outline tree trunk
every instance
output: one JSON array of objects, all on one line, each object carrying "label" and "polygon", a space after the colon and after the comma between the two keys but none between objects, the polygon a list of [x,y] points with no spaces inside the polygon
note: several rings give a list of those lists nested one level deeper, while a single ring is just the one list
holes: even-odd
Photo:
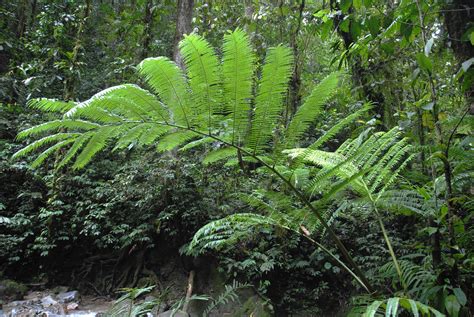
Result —
[{"label": "tree trunk", "polygon": [[144,28],[143,35],[142,50],[140,56],[141,61],[147,57],[148,57],[149,50],[150,44],[152,40],[152,32],[151,32],[153,25],[153,0],[147,0],[145,7],[144,20],[143,18]]},{"label": "tree trunk", "polygon": [[192,26],[191,24],[192,20],[192,16],[194,5],[194,0],[178,0],[177,5],[176,29],[173,43],[173,59],[177,64],[180,68],[184,69],[184,63],[181,56],[179,52],[179,43],[183,37],[184,34],[189,34],[192,30]]},{"label": "tree trunk", "polygon": [[[371,78],[367,75],[372,72],[363,67],[359,57],[353,56],[348,62],[349,65],[352,71],[352,77],[355,87],[361,87],[362,91],[362,98],[372,102],[374,105],[374,113],[381,122],[385,125],[389,118],[386,116],[385,99],[383,95],[375,90],[371,87]],[[342,12],[334,16],[334,24],[337,32],[343,40],[345,50],[348,50],[355,41],[351,33],[350,32],[346,32],[339,27],[346,17]],[[339,4],[334,0],[330,0],[330,8],[335,11],[340,11]],[[352,6],[349,10],[349,13],[352,9]],[[386,129],[390,129],[389,125]]]},{"label": "tree trunk", "polygon": [[298,107],[301,101],[300,90],[301,83],[302,61],[300,61],[300,57],[298,43],[298,38],[301,28],[302,21],[303,17],[303,13],[305,6],[305,0],[301,0],[299,7],[299,13],[296,27],[290,43],[293,53],[295,59],[293,72],[292,77],[290,83],[291,88],[290,95],[290,106],[288,118],[290,118],[295,114]]},{"label": "tree trunk", "polygon": [[76,75],[74,74],[74,70],[78,62],[79,55],[79,51],[82,47],[82,42],[81,38],[88,18],[90,14],[91,8],[91,0],[87,0],[84,8],[82,20],[81,20],[76,33],[75,40],[75,44],[73,49],[71,61],[72,73],[64,82],[64,100],[71,100],[75,98]]},{"label": "tree trunk", "polygon": [[17,15],[16,17],[18,22],[17,25],[16,30],[16,34],[17,38],[22,38],[26,30],[28,15],[27,17],[28,7],[28,1],[26,0],[22,0],[18,7]]}]

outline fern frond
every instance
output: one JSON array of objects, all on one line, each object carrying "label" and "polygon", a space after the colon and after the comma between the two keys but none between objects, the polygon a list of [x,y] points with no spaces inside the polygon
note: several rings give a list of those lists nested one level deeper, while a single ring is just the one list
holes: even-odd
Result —
[{"label": "fern frond", "polygon": [[67,139],[74,138],[78,137],[81,134],[77,133],[59,133],[47,136],[46,136],[42,138],[31,143],[27,146],[13,154],[12,158],[17,159],[23,157],[36,150],[44,146],[58,141],[62,141]]},{"label": "fern frond", "polygon": [[157,94],[166,106],[172,110],[173,120],[177,124],[189,127],[193,126],[193,120],[196,113],[191,110],[189,99],[189,95],[183,73],[175,63],[166,57],[159,57],[155,58],[148,58],[142,61],[138,66],[139,72]]},{"label": "fern frond", "polygon": [[271,227],[277,225],[271,218],[256,214],[250,213],[240,213],[236,214],[233,214],[224,218],[210,222],[198,230],[194,236],[187,251],[192,254],[200,254],[207,250],[219,249],[226,245],[231,245],[243,237],[248,236],[249,230],[254,227]]},{"label": "fern frond", "polygon": [[168,134],[161,138],[156,148],[158,152],[165,152],[176,148],[188,142],[193,139],[195,139],[198,135],[192,131],[184,130],[179,130]]},{"label": "fern frond", "polygon": [[171,127],[157,124],[155,125],[151,125],[151,126],[140,138],[138,144],[143,145],[149,145],[153,144],[156,140],[160,138],[167,133],[172,129]]},{"label": "fern frond", "polygon": [[108,88],[96,94],[86,101],[79,103],[65,114],[65,118],[78,118],[82,117],[88,119],[105,123],[114,122],[118,122],[126,118],[129,120],[143,120],[151,118],[160,120],[166,122],[169,116],[166,108],[158,100],[155,96],[143,89],[135,85],[125,84]]},{"label": "fern frond", "polygon": [[85,166],[93,157],[96,154],[100,151],[106,146],[109,139],[114,138],[119,130],[116,126],[106,126],[97,130],[95,134],[90,138],[86,146],[82,150],[78,156],[73,166],[74,169],[79,169]]},{"label": "fern frond", "polygon": [[224,290],[217,298],[212,300],[205,309],[203,313],[203,317],[207,317],[214,309],[221,305],[225,305],[230,302],[234,302],[238,300],[237,290],[244,288],[250,287],[250,284],[244,284],[237,282],[239,281],[234,280],[231,285],[225,285]]},{"label": "fern frond", "polygon": [[70,148],[63,158],[59,163],[57,167],[58,169],[63,167],[71,161],[81,149],[86,142],[92,137],[92,133],[86,133],[76,138],[74,143]]},{"label": "fern frond", "polygon": [[[372,301],[370,305],[367,305],[366,309],[362,314],[363,317],[373,317],[377,316],[396,317],[400,315],[399,312],[407,312],[416,317],[421,316],[427,316],[444,317],[446,316],[438,311],[438,310],[419,301],[414,300],[410,298],[400,297],[393,297],[381,300],[376,300]],[[349,316],[360,316],[359,312],[355,310],[361,307],[356,307],[353,311]]]},{"label": "fern frond", "polygon": [[232,139],[232,144],[241,144],[248,126],[250,106],[250,100],[252,97],[252,83],[254,68],[254,57],[249,39],[245,32],[240,29],[224,35],[222,73],[223,77],[223,95],[225,106],[225,112],[230,120],[230,128]]},{"label": "fern frond", "polygon": [[28,100],[27,106],[31,107],[32,108],[40,110],[44,112],[50,112],[63,114],[71,109],[75,106],[75,103],[70,101],[71,102],[67,102],[51,99],[44,98],[40,98],[38,99],[33,99],[29,101]]},{"label": "fern frond", "polygon": [[262,77],[258,86],[258,92],[255,102],[255,108],[252,116],[250,133],[246,141],[246,147],[250,148],[254,154],[261,152],[273,135],[275,126],[279,119],[283,110],[283,100],[284,94],[287,90],[288,81],[291,74],[293,60],[292,51],[287,47],[279,46],[269,50],[262,72]]},{"label": "fern frond", "polygon": [[[377,200],[377,204],[379,208],[401,213],[415,213],[424,217],[430,216],[434,215],[434,200],[425,200],[423,196],[412,190],[396,190],[392,190],[384,191]],[[442,200],[440,203],[442,204]]]},{"label": "fern frond", "polygon": [[[425,295],[426,291],[432,287],[436,281],[436,275],[431,268],[426,268],[414,263],[410,260],[400,259],[399,264],[403,279],[406,284],[407,294],[411,297],[418,300],[426,300]],[[398,274],[394,265],[393,262],[389,262],[378,269],[381,278],[390,279],[395,288],[399,280]]]},{"label": "fern frond", "polygon": [[210,137],[203,137],[203,138],[193,141],[190,142],[185,145],[178,150],[181,151],[186,151],[202,145],[211,143],[216,142],[215,139],[214,139]]},{"label": "fern frond", "polygon": [[[373,169],[371,173],[378,175],[372,183],[371,185],[369,182],[371,192],[374,192],[378,188],[380,184],[395,175],[395,170],[400,164],[401,161],[403,166],[407,160],[406,155],[410,152],[411,146],[407,144],[405,140],[401,140],[403,141],[398,142],[382,157],[377,165]],[[380,162],[384,162],[384,164],[380,166]]]},{"label": "fern frond", "polygon": [[186,35],[180,43],[180,50],[185,62],[186,67],[189,80],[189,85],[192,91],[192,100],[196,107],[202,115],[202,119],[206,124],[209,131],[215,126],[215,122],[214,115],[222,114],[222,110],[218,71],[219,64],[218,59],[213,49],[207,41],[202,37],[196,34]]},{"label": "fern frond", "polygon": [[317,149],[329,140],[333,138],[339,132],[348,125],[354,122],[358,118],[365,114],[371,108],[369,105],[365,105],[364,107],[344,118],[340,120],[334,125],[325,133],[320,137],[312,144],[308,147],[312,149]]},{"label": "fern frond", "polygon": [[234,148],[222,148],[209,152],[202,161],[204,165],[208,165],[226,159],[232,158],[237,156],[237,150]]},{"label": "fern frond", "polygon": [[115,146],[113,150],[122,149],[126,148],[132,144],[133,143],[138,141],[145,133],[146,136],[147,130],[148,130],[154,125],[150,123],[145,123],[143,124],[137,124],[132,127],[131,127],[121,135],[117,141]]},{"label": "fern frond", "polygon": [[289,146],[293,146],[314,121],[321,112],[323,106],[335,92],[337,87],[339,74],[337,73],[332,73],[324,79],[315,87],[299,109],[298,109],[290,123],[286,132],[286,138]]},{"label": "fern frond", "polygon": [[35,168],[42,164],[45,160],[57,151],[73,142],[75,142],[75,139],[69,139],[62,141],[55,144],[55,145],[48,148],[40,154],[37,157],[31,164],[31,167]]},{"label": "fern frond", "polygon": [[99,127],[99,125],[95,123],[81,120],[54,120],[41,124],[37,125],[22,131],[17,135],[17,140],[23,140],[29,137],[37,136],[42,134],[46,132],[55,132],[61,129],[74,130],[72,131],[79,130],[83,130],[88,131]]}]

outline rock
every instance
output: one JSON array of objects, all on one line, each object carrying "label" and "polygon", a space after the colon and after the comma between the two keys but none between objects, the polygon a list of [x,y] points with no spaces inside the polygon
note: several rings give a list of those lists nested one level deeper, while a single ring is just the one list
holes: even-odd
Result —
[{"label": "rock", "polygon": [[170,310],[166,311],[157,315],[157,317],[172,317],[170,316],[177,317],[187,317],[191,316],[187,313],[182,311],[177,311]]},{"label": "rock", "polygon": [[40,301],[26,300],[20,301],[14,301],[7,304],[3,306],[5,316],[13,316],[17,317],[28,316],[37,316],[35,315],[43,310]]},{"label": "rock", "polygon": [[55,293],[55,294],[64,293],[68,292],[69,288],[66,286],[57,286],[55,287],[51,290],[51,291]]},{"label": "rock", "polygon": [[78,291],[68,291],[70,292],[66,292],[60,293],[56,296],[57,300],[61,303],[77,302],[80,300],[80,296]]},{"label": "rock", "polygon": [[77,309],[78,305],[79,306],[77,303],[73,302],[70,302],[72,303],[67,304],[66,308],[68,312],[69,311]]},{"label": "rock", "polygon": [[53,299],[50,295],[47,296],[42,298],[41,301],[41,305],[45,308],[55,305],[59,304],[58,303],[57,301]]}]

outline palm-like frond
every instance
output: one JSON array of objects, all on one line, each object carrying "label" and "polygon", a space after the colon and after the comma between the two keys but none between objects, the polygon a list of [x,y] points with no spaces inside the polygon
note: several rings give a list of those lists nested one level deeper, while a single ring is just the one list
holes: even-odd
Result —
[{"label": "palm-like frond", "polygon": [[252,95],[252,88],[253,74],[255,69],[254,58],[248,37],[242,30],[238,29],[237,30],[224,36],[223,53],[222,72],[225,112],[230,120],[230,132],[232,136],[232,144],[242,144],[247,129],[250,107],[250,102]]},{"label": "palm-like frond", "polygon": [[278,122],[283,109],[283,96],[287,89],[287,85],[291,72],[293,59],[291,51],[288,47],[279,46],[269,50],[262,72],[262,77],[259,83],[257,96],[255,102],[255,109],[253,113],[252,124],[249,136],[246,142],[246,147],[252,149],[253,153],[259,153],[273,136],[275,126]]},{"label": "palm-like frond", "polygon": [[180,50],[185,62],[186,67],[189,80],[189,85],[192,92],[192,101],[196,106],[204,117],[202,118],[210,130],[214,128],[216,119],[214,117],[222,114],[223,110],[219,76],[219,66],[218,59],[213,49],[207,41],[200,36],[195,34],[187,35],[185,41],[180,42]]},{"label": "palm-like frond", "polygon": [[[426,291],[435,285],[436,275],[434,271],[430,268],[426,268],[411,261],[406,259],[401,259],[399,262],[403,279],[406,284],[408,295],[417,300],[426,300]],[[381,278],[390,279],[394,287],[398,281],[397,271],[392,262],[389,262],[378,269]]]},{"label": "palm-like frond", "polygon": [[338,83],[339,73],[332,73],[327,77],[313,89],[311,95],[307,97],[302,106],[298,109],[290,123],[286,133],[287,140],[288,144],[293,145],[309,127],[313,123],[316,118],[322,111],[322,107],[334,93]]},{"label": "palm-like frond", "polygon": [[58,113],[62,114],[69,110],[75,106],[75,102],[67,102],[51,99],[44,98],[40,98],[38,99],[33,99],[28,102],[28,106],[34,109],[36,109],[40,110],[44,112],[49,112]]},{"label": "palm-like frond", "polygon": [[230,215],[224,218],[213,221],[207,224],[198,230],[194,236],[188,248],[189,252],[194,254],[198,254],[210,249],[219,249],[225,246],[231,245],[243,237],[248,237],[249,230],[250,230],[254,227],[265,227],[282,226],[282,224],[277,222],[270,218],[265,216],[253,213],[240,213]]},{"label": "palm-like frond", "polygon": [[199,111],[199,107],[195,105],[192,111],[188,93],[188,88],[183,73],[175,63],[166,57],[159,57],[157,58],[148,58],[142,61],[138,66],[139,72],[145,79],[162,101],[169,109],[173,117],[172,120],[177,124],[187,127],[194,126],[194,120]]},{"label": "palm-like frond", "polygon": [[[298,159],[307,164],[311,164],[320,167],[313,178],[307,185],[307,191],[312,194],[319,192],[330,192],[328,181],[335,177],[341,180],[351,180],[347,184],[361,196],[373,196],[376,202],[390,186],[413,157],[412,146],[408,144],[407,139],[398,137],[397,127],[387,133],[380,132],[370,137],[361,144],[358,138],[345,143],[336,152],[326,152],[309,148],[305,149],[296,149],[284,151],[293,159]],[[337,186],[337,182],[332,182],[333,186]],[[347,188],[343,186],[341,190]]]}]

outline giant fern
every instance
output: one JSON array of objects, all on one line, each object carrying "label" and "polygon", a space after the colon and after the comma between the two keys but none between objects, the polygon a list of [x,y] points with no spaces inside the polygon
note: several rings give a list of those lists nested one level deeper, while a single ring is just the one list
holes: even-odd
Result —
[{"label": "giant fern", "polygon": [[[228,162],[257,162],[283,181],[301,201],[306,213],[310,212],[330,235],[345,258],[368,288],[368,282],[350,256],[342,243],[327,223],[325,215],[316,209],[296,183],[296,171],[286,172],[281,163],[281,151],[272,153],[269,149],[275,145],[275,135],[283,135],[284,149],[293,148],[322,111],[322,106],[333,94],[338,82],[338,74],[330,75],[317,86],[285,127],[282,119],[283,101],[291,72],[293,59],[290,49],[282,45],[268,50],[261,72],[257,72],[257,65],[247,35],[240,29],[225,34],[221,60],[207,41],[198,35],[189,35],[181,42],[180,47],[187,71],[181,70],[174,62],[165,57],[147,58],[138,65],[138,71],[152,91],[130,84],[125,84],[105,89],[84,102],[70,103],[44,99],[30,101],[29,105],[37,109],[60,114],[61,118],[45,124],[36,126],[20,133],[19,138],[37,139],[15,154],[16,158],[26,156],[37,150],[45,149],[34,165],[46,161],[49,156],[57,154],[62,158],[56,166],[61,167],[72,162],[74,169],[83,168],[97,153],[111,145],[117,150],[135,146],[155,146],[159,152],[175,149],[185,150],[207,144],[213,144],[204,161],[208,163],[224,160]],[[355,113],[329,131],[313,148],[319,147],[342,128],[364,113],[365,109]]]}]

